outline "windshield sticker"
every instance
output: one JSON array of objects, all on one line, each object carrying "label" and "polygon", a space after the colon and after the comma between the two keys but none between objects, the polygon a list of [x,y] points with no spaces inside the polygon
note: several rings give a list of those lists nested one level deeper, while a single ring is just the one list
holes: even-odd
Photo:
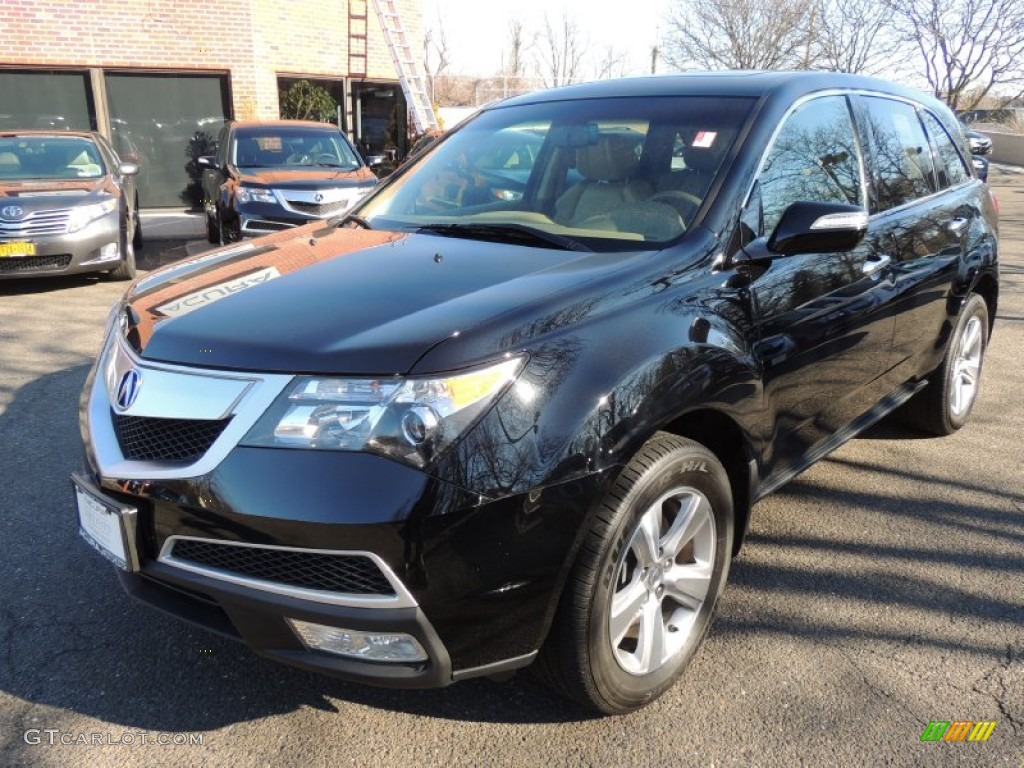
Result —
[{"label": "windshield sticker", "polygon": [[704,148],[711,148],[713,145],[717,135],[717,133],[713,131],[699,131],[694,138],[692,145],[693,147]]},{"label": "windshield sticker", "polygon": [[276,267],[269,267],[228,281],[213,285],[174,300],[156,308],[157,312],[168,317],[175,317],[183,315],[226,297],[243,291],[281,276]]}]

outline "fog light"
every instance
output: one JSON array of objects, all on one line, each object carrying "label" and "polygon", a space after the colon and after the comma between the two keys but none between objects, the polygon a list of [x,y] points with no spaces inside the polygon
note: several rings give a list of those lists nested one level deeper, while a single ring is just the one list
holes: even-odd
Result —
[{"label": "fog light", "polygon": [[415,662],[426,661],[428,657],[420,643],[413,637],[405,633],[366,632],[327,626],[289,618],[288,623],[307,648],[370,661],[397,662]]},{"label": "fog light", "polygon": [[117,259],[119,255],[118,250],[118,244],[115,242],[102,246],[99,251],[99,260],[102,261]]}]

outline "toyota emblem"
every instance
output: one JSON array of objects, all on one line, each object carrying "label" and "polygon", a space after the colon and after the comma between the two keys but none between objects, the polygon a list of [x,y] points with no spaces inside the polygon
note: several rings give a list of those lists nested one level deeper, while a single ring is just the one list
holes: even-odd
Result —
[{"label": "toyota emblem", "polygon": [[134,403],[137,398],[141,385],[141,374],[137,369],[133,368],[125,373],[121,378],[117,391],[116,404],[119,410],[124,411],[128,410]]},{"label": "toyota emblem", "polygon": [[323,200],[323,194],[319,193],[314,194],[314,199],[316,203],[321,203]]},{"label": "toyota emblem", "polygon": [[24,213],[23,209],[19,206],[12,205],[10,206],[6,206],[0,209],[0,216],[9,219],[18,219],[22,217]]}]

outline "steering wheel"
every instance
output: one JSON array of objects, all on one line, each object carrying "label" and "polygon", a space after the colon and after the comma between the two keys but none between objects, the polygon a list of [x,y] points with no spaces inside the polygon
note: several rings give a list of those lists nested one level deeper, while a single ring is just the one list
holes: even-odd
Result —
[{"label": "steering wheel", "polygon": [[315,163],[320,163],[337,164],[339,159],[335,155],[328,153],[319,153],[321,154],[314,155],[311,160]]},{"label": "steering wheel", "polygon": [[649,198],[647,198],[647,202],[656,202],[666,204],[676,209],[686,225],[690,223],[703,202],[698,196],[681,190],[670,190],[657,193]]}]

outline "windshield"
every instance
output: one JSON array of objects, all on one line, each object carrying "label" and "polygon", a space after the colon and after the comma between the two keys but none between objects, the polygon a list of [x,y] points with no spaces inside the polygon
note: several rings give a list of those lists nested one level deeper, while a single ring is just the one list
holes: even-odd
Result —
[{"label": "windshield", "polygon": [[356,212],[372,228],[406,231],[425,230],[453,236],[477,236],[509,230],[521,234],[524,230],[544,235],[549,243],[571,240],[597,251],[647,248],[672,241],[684,233],[704,201],[750,109],[751,100],[701,97],[633,97],[569,101],[494,108],[454,131]]},{"label": "windshield", "polygon": [[280,168],[287,169],[315,167],[339,168],[346,171],[359,169],[361,162],[350,145],[340,132],[335,130],[298,127],[262,127],[258,130],[238,131],[231,152],[231,162],[239,168]]},{"label": "windshield", "polygon": [[18,136],[0,138],[0,179],[24,180],[39,179],[68,179],[99,178],[105,174],[104,162],[95,143],[84,137]]}]

